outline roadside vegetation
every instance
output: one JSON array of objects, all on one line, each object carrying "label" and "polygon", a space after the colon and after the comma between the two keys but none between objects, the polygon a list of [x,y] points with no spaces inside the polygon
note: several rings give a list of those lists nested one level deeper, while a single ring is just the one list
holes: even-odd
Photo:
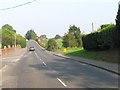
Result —
[{"label": "roadside vegetation", "polygon": [[33,39],[31,40],[36,40],[37,39],[37,35],[34,31],[34,30],[31,29],[30,31],[29,29],[25,35],[26,39],[28,40]]},{"label": "roadside vegetation", "polygon": [[[1,34],[2,35],[2,42],[1,43],[2,43],[2,49],[5,46],[8,47],[9,44],[11,46],[16,44],[16,45],[20,45],[23,48],[26,47],[26,39],[22,36],[20,34],[16,34],[16,30],[13,29],[13,27],[10,25],[9,24],[5,24],[4,26],[2,26],[2,28],[0,29],[0,33],[3,33]],[[16,39],[16,40],[15,39]],[[16,41],[16,42],[15,42]]]},{"label": "roadside vegetation", "polygon": [[92,60],[96,60],[108,62],[114,63],[118,63],[118,53],[117,48],[115,49],[106,50],[100,51],[88,51],[83,48],[69,48],[65,49],[68,51],[66,52],[64,52],[64,48],[60,49],[56,51],[59,52],[65,55],[70,56],[75,56],[84,58]]},{"label": "roadside vegetation", "polygon": [[115,21],[116,19],[116,24],[105,24],[101,25],[99,29],[95,31],[88,34],[82,34],[80,28],[74,25],[70,25],[70,26],[67,33],[63,36],[56,35],[55,38],[48,39],[47,42],[43,40],[42,43],[46,44],[43,47],[50,51],[60,52],[61,53],[66,55],[75,56],[83,57],[88,59],[95,60],[100,60],[115,63],[120,63],[120,61],[118,61],[118,49],[120,46],[120,35],[119,37],[120,31],[120,5],[118,11]]}]

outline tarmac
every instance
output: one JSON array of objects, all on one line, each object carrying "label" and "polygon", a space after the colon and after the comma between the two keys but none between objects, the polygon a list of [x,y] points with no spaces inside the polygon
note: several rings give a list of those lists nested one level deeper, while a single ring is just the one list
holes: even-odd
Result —
[{"label": "tarmac", "polygon": [[[119,69],[119,65],[114,63],[105,62],[103,61],[91,60],[80,57],[72,56],[66,56],[60,53],[53,52],[49,52],[56,56],[68,59],[77,61],[91,66],[105,70],[110,72],[116,74],[120,75]],[[0,69],[4,66],[4,62],[5,62],[16,59],[16,58],[20,57],[20,54],[21,56],[24,51],[25,53],[26,48],[18,48],[16,49],[15,49],[11,51],[6,55],[4,55],[0,56],[0,61],[1,65],[0,63]]]},{"label": "tarmac", "polygon": [[88,65],[98,68],[108,71],[112,73],[120,75],[119,66],[118,64],[112,63],[107,62],[103,61],[91,60],[80,57],[72,56],[66,56],[62,54],[53,52],[51,52],[53,55],[64,58],[74,60]]}]

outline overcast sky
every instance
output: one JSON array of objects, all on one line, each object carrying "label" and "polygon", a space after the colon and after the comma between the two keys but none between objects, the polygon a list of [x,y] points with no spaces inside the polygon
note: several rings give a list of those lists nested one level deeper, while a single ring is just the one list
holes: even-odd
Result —
[{"label": "overcast sky", "polygon": [[9,24],[13,26],[13,28],[17,30],[17,34],[18,33],[24,36],[28,29],[34,29],[38,36],[45,34],[49,37],[53,37],[57,34],[64,35],[68,30],[69,26],[74,24],[78,27],[80,27],[81,31],[85,33],[88,33],[92,31],[92,21],[94,24],[94,29],[96,30],[101,24],[114,23],[115,23],[115,19],[117,14],[118,8],[118,1],[120,0],[38,0],[30,4],[16,8],[7,10],[1,10],[2,9],[19,5],[33,0],[0,0],[0,29],[4,24]]}]

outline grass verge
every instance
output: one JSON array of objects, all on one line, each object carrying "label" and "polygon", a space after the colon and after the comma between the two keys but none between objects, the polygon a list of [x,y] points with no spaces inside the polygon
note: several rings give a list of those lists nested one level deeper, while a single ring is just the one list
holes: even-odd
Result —
[{"label": "grass verge", "polygon": [[108,62],[114,63],[118,63],[118,53],[117,49],[113,49],[104,51],[87,51],[82,48],[67,48],[67,52],[63,52],[64,50],[64,48],[60,49],[56,51],[59,52],[65,55],[70,56],[77,56],[92,60],[96,60]]}]

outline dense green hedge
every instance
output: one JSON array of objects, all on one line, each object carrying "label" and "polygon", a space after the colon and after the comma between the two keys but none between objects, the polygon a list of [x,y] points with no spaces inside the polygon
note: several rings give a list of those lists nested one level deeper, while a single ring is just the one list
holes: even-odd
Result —
[{"label": "dense green hedge", "polygon": [[103,27],[97,31],[83,36],[82,38],[83,44],[84,49],[89,50],[102,50],[109,49],[115,47],[116,47],[116,41],[117,43],[116,39],[115,35],[116,37],[116,26],[113,24],[108,24],[108,25],[103,28]]}]

